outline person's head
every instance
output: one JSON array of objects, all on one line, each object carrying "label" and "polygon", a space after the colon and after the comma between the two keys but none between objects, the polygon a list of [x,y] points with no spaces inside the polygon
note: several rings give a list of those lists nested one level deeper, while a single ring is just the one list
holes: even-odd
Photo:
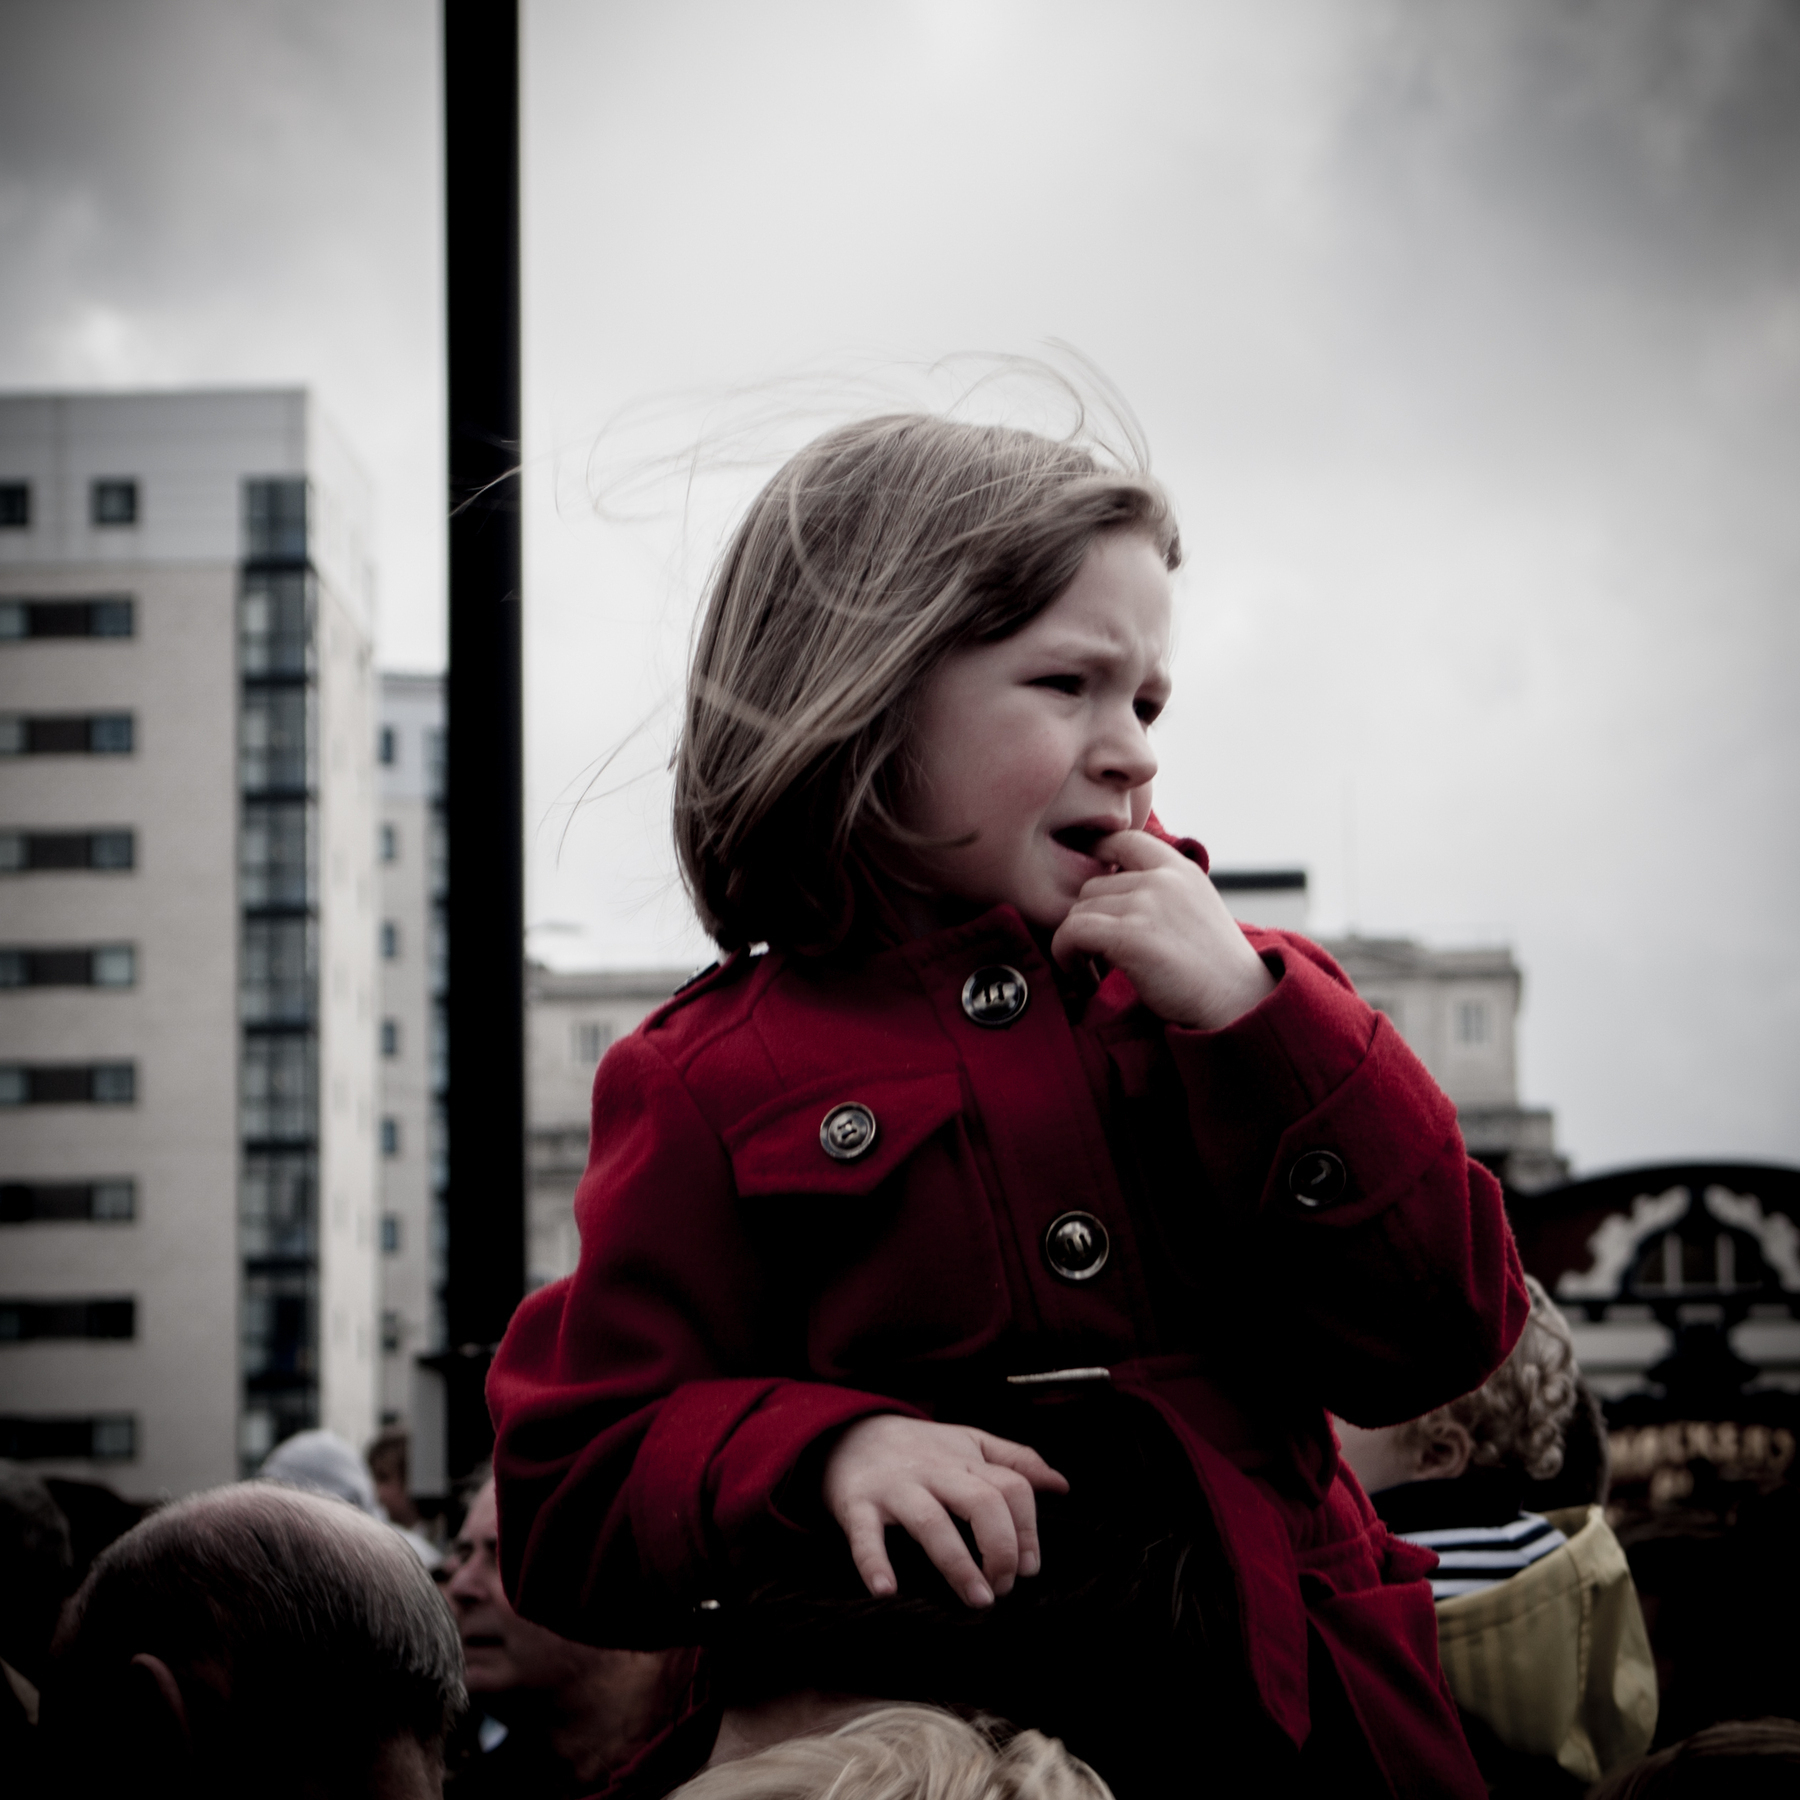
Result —
[{"label": "person's head", "polygon": [[0,1461],[0,1656],[34,1682],[42,1681],[43,1667],[62,1603],[71,1586],[72,1546],[68,1521],[42,1479],[10,1462]]},{"label": "person's head", "polygon": [[596,1785],[669,1722],[688,1653],[679,1649],[652,1652],[598,1647],[571,1641],[517,1615],[503,1589],[497,1557],[497,1517],[494,1480],[488,1474],[471,1497],[465,1519],[440,1572],[462,1641],[466,1683],[474,1705],[516,1729],[546,1731],[549,1747],[580,1784]]},{"label": "person's head", "polygon": [[551,1693],[580,1682],[600,1652],[562,1637],[517,1615],[504,1591],[498,1565],[498,1526],[495,1483],[490,1475],[476,1491],[445,1563],[451,1572],[443,1588],[453,1608],[463,1648],[466,1684],[472,1697],[488,1707],[510,1695]]},{"label": "person's head", "polygon": [[1091,1767],[1070,1755],[1060,1742],[1030,1730],[1005,1738],[930,1706],[897,1705],[866,1712],[832,1732],[796,1737],[710,1768],[675,1791],[670,1800],[1111,1800],[1111,1791]]},{"label": "person's head", "polygon": [[1589,1790],[1589,1800],[1745,1800],[1782,1800],[1800,1791],[1800,1723],[1788,1718],[1770,1717],[1717,1723],[1672,1746],[1616,1772]]},{"label": "person's head", "polygon": [[299,1432],[281,1442],[267,1455],[258,1472],[259,1478],[291,1488],[326,1495],[348,1503],[369,1514],[375,1514],[377,1505],[375,1486],[369,1470],[350,1443],[330,1430],[315,1429]]},{"label": "person's head", "polygon": [[[675,774],[674,825],[685,881],[704,925],[727,950],[763,940],[789,948],[824,948],[843,941],[855,925],[861,873],[978,903],[1010,900],[1043,925],[1100,825],[1144,822],[1153,767],[1141,730],[1167,693],[1168,574],[1180,558],[1168,497],[1143,470],[1108,466],[1086,448],[1015,429],[899,414],[830,431],[789,460],[751,505],[714,575],[695,645]],[[995,697],[1017,685],[1041,701],[1042,720],[1024,703],[1009,730],[991,717]],[[1059,604],[1067,615],[1051,643],[1018,645]]]},{"label": "person's head", "polygon": [[364,1459],[373,1482],[375,1497],[391,1521],[404,1527],[419,1523],[420,1514],[412,1501],[409,1482],[409,1436],[404,1430],[386,1429],[370,1443]]},{"label": "person's head", "polygon": [[203,1493],[158,1511],[102,1552],[63,1618],[43,1711],[72,1793],[366,1795],[409,1800],[442,1792],[442,1741],[465,1702],[457,1631],[417,1555],[388,1526],[337,1500],[254,1481]]},{"label": "person's head", "polygon": [[1341,1420],[1335,1422],[1344,1458],[1368,1493],[1417,1480],[1459,1478],[1471,1468],[1508,1469],[1527,1481],[1546,1481],[1562,1468],[1564,1435],[1577,1404],[1579,1375],[1570,1327],[1538,1280],[1525,1276],[1532,1303],[1524,1331],[1509,1357],[1482,1387],[1419,1418],[1388,1427],[1362,1428]]}]

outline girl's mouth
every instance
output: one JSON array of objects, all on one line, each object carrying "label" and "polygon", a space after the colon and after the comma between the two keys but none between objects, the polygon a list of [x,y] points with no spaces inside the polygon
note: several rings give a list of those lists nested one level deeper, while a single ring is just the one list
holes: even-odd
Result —
[{"label": "girl's mouth", "polygon": [[1072,825],[1054,830],[1050,835],[1054,841],[1076,853],[1096,860],[1095,847],[1101,840],[1111,834],[1110,829],[1089,825]]}]

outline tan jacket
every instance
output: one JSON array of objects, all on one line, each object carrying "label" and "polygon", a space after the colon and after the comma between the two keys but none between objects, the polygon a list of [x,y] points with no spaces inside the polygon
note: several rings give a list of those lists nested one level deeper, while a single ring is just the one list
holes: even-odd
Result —
[{"label": "tan jacket", "polygon": [[1494,1587],[1444,1600],[1437,1608],[1440,1657],[1458,1705],[1486,1722],[1505,1745],[1524,1754],[1550,1756],[1578,1780],[1593,1781],[1649,1748],[1659,1710],[1656,1674],[1642,1614],[1623,1551],[1597,1506],[1554,1511],[1547,1515],[1570,1541]]}]

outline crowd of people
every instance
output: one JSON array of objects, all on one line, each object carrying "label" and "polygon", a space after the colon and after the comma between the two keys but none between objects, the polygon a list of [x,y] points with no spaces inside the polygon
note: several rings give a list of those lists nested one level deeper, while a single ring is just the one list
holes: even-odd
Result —
[{"label": "crowd of people", "polygon": [[[603,1795],[620,1800],[922,1800],[1111,1800],[1108,1780],[1048,1735],[967,1707],[951,1710],[815,1689],[731,1700],[697,1644],[652,1651],[577,1644],[517,1614],[501,1581],[494,1479],[484,1470],[466,1490],[455,1533],[436,1543],[406,1493],[404,1438],[385,1433],[362,1458],[330,1432],[287,1439],[253,1479],[158,1508],[76,1568],[70,1527],[48,1484],[19,1466],[0,1466],[0,1645],[6,1791],[18,1795],[368,1795],[390,1800],[550,1800]],[[1800,1722],[1727,1718],[1653,1752],[1658,1676],[1625,1560],[1604,1519],[1605,1474],[1566,1321],[1534,1282],[1530,1324],[1506,1363],[1480,1390],[1403,1425],[1367,1431],[1339,1422],[1343,1455],[1397,1540],[1430,1550],[1442,1666],[1491,1793],[1619,1800],[1800,1792]],[[1193,1791],[1235,1793],[1257,1787],[1254,1769],[1213,1767],[1195,1742]]]}]

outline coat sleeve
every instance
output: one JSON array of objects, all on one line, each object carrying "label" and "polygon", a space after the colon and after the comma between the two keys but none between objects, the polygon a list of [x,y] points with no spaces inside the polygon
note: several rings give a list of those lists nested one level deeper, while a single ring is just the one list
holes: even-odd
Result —
[{"label": "coat sleeve", "polygon": [[[1248,1015],[1215,1032],[1168,1028],[1204,1176],[1258,1272],[1266,1317],[1280,1322],[1283,1358],[1321,1404],[1355,1423],[1372,1426],[1413,1418],[1481,1385],[1518,1341],[1530,1305],[1496,1179],[1466,1153],[1453,1106],[1386,1017],[1368,1007],[1325,951],[1291,933],[1251,931],[1248,936],[1278,977],[1274,991]],[[1340,1191],[1310,1207],[1295,1192],[1296,1166],[1318,1151],[1339,1159],[1345,1174]]]},{"label": "coat sleeve", "polygon": [[504,1583],[520,1613],[570,1638],[622,1647],[690,1641],[696,1604],[719,1593],[762,1541],[795,1531],[775,1504],[779,1486],[821,1436],[870,1413],[913,1411],[892,1399],[778,1375],[785,1365],[765,1278],[741,1224],[728,1156],[673,1068],[639,1033],[609,1051],[595,1081],[590,1162],[574,1201],[583,1247],[576,1273],[527,1297],[509,1326],[489,1376]]}]

